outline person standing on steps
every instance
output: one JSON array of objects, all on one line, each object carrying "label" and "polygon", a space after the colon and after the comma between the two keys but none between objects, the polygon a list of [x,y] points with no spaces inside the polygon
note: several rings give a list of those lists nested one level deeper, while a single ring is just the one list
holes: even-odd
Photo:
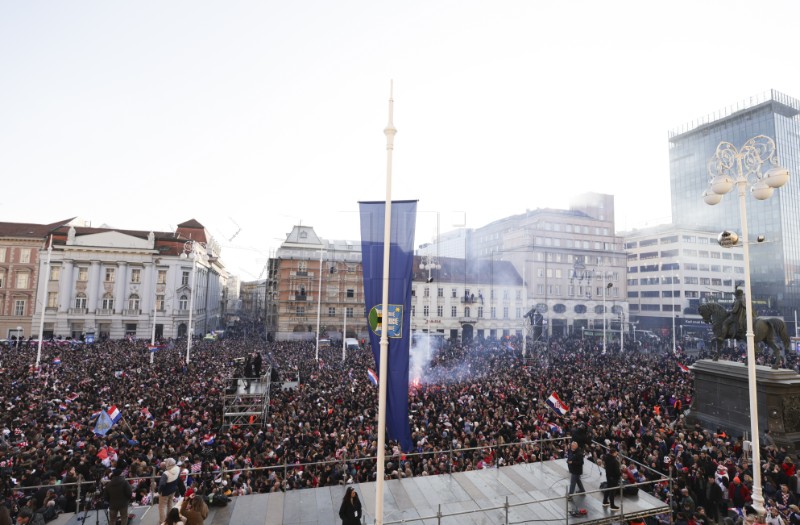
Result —
[{"label": "person standing on steps", "polygon": [[339,510],[339,516],[342,521],[342,525],[360,525],[360,521],[362,514],[362,507],[357,493],[353,487],[348,487],[346,491]]},{"label": "person standing on steps", "polygon": [[615,496],[621,480],[621,473],[620,464],[617,457],[618,453],[617,449],[611,449],[605,456],[603,461],[606,475],[607,487],[604,493],[603,504],[604,508],[610,505],[612,512],[620,509],[615,504]]},{"label": "person standing on steps", "polygon": [[571,497],[575,490],[576,484],[582,494],[586,491],[582,483],[581,478],[583,471],[584,456],[582,451],[577,442],[573,441],[570,446],[570,450],[568,453],[567,462],[570,475],[569,496]]}]

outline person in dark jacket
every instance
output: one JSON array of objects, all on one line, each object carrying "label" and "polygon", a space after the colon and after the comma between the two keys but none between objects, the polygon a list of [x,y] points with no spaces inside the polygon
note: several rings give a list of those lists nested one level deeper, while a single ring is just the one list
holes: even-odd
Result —
[{"label": "person in dark jacket", "polygon": [[9,507],[6,504],[6,499],[0,499],[0,525],[12,525]]},{"label": "person in dark jacket", "polygon": [[706,501],[706,511],[710,519],[715,523],[719,522],[720,513],[723,503],[723,493],[721,487],[715,482],[713,474],[708,477]]},{"label": "person in dark jacket", "polygon": [[256,352],[253,361],[254,376],[260,379],[263,359],[260,352]]},{"label": "person in dark jacket", "polygon": [[620,484],[621,474],[620,464],[617,457],[618,453],[617,449],[612,449],[604,456],[604,466],[606,475],[607,489],[604,493],[603,502],[603,506],[610,506],[611,510],[619,510],[619,507],[615,505],[615,499],[616,493]]},{"label": "person in dark jacket", "polygon": [[583,453],[577,442],[573,441],[570,446],[570,450],[568,453],[567,462],[570,475],[569,495],[573,494],[577,485],[581,493],[585,492],[585,489],[580,478],[583,472],[583,466],[584,460]]},{"label": "person in dark jacket", "polygon": [[113,470],[111,478],[104,488],[104,496],[109,504],[109,519],[110,523],[116,523],[119,516],[121,525],[127,525],[128,519],[128,507],[131,501],[132,491],[130,484],[122,475],[122,471],[117,468]]},{"label": "person in dark jacket", "polygon": [[342,525],[359,525],[362,514],[362,507],[357,493],[352,487],[348,487],[346,491],[339,510],[339,516],[342,520]]}]

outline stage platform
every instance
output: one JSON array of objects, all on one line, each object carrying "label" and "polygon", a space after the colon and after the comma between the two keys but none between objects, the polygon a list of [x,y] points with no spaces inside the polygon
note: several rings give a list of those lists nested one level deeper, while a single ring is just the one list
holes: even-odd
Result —
[{"label": "stage platform", "polygon": [[[565,459],[541,463],[510,466],[438,476],[426,476],[386,481],[384,485],[384,523],[409,523],[431,525],[437,524],[436,516],[441,504],[442,524],[506,524],[506,500],[509,504],[508,523],[535,523],[539,525],[600,525],[670,512],[667,504],[641,490],[638,496],[616,499],[621,511],[613,512],[602,504],[602,495],[597,489],[606,476],[601,468],[587,461],[584,467],[583,483],[588,493],[574,496],[574,507],[587,509],[587,515],[574,517],[568,514],[568,510],[574,510],[565,499],[569,476]],[[205,525],[339,525],[338,509],[346,487],[336,486],[279,493],[261,494],[234,498],[225,508],[211,508]],[[364,524],[371,525],[374,521],[376,483],[355,484],[364,506]],[[132,507],[137,516],[132,525],[158,525],[158,508],[154,507]],[[82,525],[77,516],[70,514],[60,516],[55,525]],[[91,511],[84,525],[95,524],[95,514]],[[101,511],[98,525],[106,525],[105,516]]]}]

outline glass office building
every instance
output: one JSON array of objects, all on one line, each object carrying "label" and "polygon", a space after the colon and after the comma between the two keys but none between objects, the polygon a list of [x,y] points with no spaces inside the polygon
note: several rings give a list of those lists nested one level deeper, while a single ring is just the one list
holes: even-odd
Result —
[{"label": "glass office building", "polygon": [[[793,336],[795,311],[800,308],[800,189],[800,101],[773,90],[670,132],[669,141],[672,221],[678,227],[700,228],[715,231],[730,230],[740,232],[739,201],[735,188],[715,206],[705,204],[701,195],[708,186],[709,177],[707,164],[720,142],[730,142],[738,151],[748,139],[761,134],[773,138],[776,142],[778,162],[790,171],[790,181],[765,201],[758,201],[748,192],[746,198],[751,265],[751,279],[754,309],[760,315],[783,315]],[[764,242],[755,242],[759,235],[764,235]]]}]

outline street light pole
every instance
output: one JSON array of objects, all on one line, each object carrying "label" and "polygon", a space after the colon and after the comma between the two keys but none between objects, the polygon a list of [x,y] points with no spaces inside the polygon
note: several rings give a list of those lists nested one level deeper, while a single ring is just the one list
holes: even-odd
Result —
[{"label": "street light pole", "polygon": [[[156,332],[157,312],[158,303],[157,299],[158,295],[157,293],[158,289],[158,269],[156,265],[160,263],[160,259],[156,258],[153,262],[154,266],[153,276],[154,286],[154,294],[153,317],[151,339],[151,347],[155,347]],[[150,364],[152,365],[154,361],[154,350],[150,348]]]},{"label": "street light pole", "polygon": [[320,249],[319,269],[318,284],[318,302],[317,309],[316,332],[316,341],[315,360],[318,361],[319,359],[319,350],[320,328],[321,304],[321,295],[322,273],[322,267],[324,250]]},{"label": "street light pole", "polygon": [[202,255],[198,251],[198,247],[204,251],[206,248],[206,244],[192,240],[184,242],[184,250],[180,257],[185,259],[191,257],[192,261],[192,271],[190,295],[188,328],[187,333],[187,344],[185,362],[188,365],[190,361],[190,356],[194,333],[193,326],[193,312],[195,296],[197,292],[196,287],[197,259]]},{"label": "street light pole", "polygon": [[672,349],[673,355],[677,355],[676,342],[675,314],[674,311],[675,289],[675,278],[674,273],[671,277],[671,306],[672,330]]},{"label": "street light pole", "polygon": [[[745,187],[750,183],[753,196],[759,200],[769,199],[775,189],[783,186],[789,178],[789,172],[778,164],[775,143],[772,139],[763,135],[759,135],[750,139],[738,150],[729,142],[722,142],[717,146],[714,157],[708,161],[708,170],[710,177],[710,186],[703,194],[704,203],[711,205],[718,204],[724,195],[732,190],[735,184],[738,191],[743,254],[745,269],[746,335],[748,380],[752,447],[753,482],[752,507],[762,517],[765,511],[761,476],[759,438],[758,400],[752,306],[750,263]],[[767,162],[773,167],[762,173],[762,168]]]},{"label": "street light pole", "polygon": [[603,352],[601,353],[605,354],[607,349],[606,322],[607,317],[606,308],[606,300],[607,290],[614,284],[610,282],[606,284],[606,274],[605,269],[602,274],[603,290]]},{"label": "street light pole", "polygon": [[[44,318],[46,311],[47,285],[48,285],[52,250],[52,235],[51,235],[49,244],[47,250],[48,254],[44,276],[39,278],[39,282],[43,289],[41,303],[41,314],[39,330],[39,336],[36,363],[36,367],[38,370],[41,358],[41,352],[43,341],[43,336]],[[18,335],[18,342],[19,340],[19,333]]]},{"label": "street light pole", "polygon": [[[675,289],[674,282],[676,276],[672,275],[669,277],[671,286],[671,294],[670,309],[672,329],[672,351],[673,355],[676,355],[676,335],[675,322],[674,307]],[[668,277],[666,275],[662,275],[662,279],[666,279]]]}]

